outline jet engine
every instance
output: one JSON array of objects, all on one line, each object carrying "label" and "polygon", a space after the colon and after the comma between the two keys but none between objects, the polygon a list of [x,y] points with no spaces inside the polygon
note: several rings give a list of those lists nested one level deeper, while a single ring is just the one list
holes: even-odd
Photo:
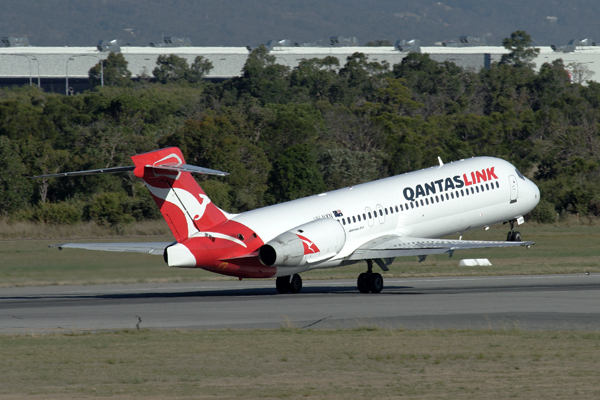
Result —
[{"label": "jet engine", "polygon": [[309,223],[299,226],[278,236],[265,244],[259,250],[258,256],[261,263],[267,266],[300,266],[307,263],[314,263],[323,261],[331,258],[340,252],[346,241],[346,236],[345,231],[340,223],[334,219],[319,219]]}]

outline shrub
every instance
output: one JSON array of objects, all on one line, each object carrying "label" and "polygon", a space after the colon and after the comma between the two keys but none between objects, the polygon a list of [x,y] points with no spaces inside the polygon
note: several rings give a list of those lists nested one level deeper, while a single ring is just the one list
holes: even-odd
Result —
[{"label": "shrub", "polygon": [[48,224],[59,224],[72,225],[81,222],[83,209],[74,203],[64,202],[60,202],[58,203],[39,203],[33,212],[33,219]]},{"label": "shrub", "polygon": [[537,222],[544,223],[552,223],[557,221],[557,214],[554,205],[542,199],[536,207],[531,211],[530,215],[532,220]]},{"label": "shrub", "polygon": [[113,192],[95,194],[87,208],[88,217],[99,225],[106,225],[115,226],[121,224],[126,224],[135,221],[134,217],[124,212],[124,204],[127,200],[125,195]]}]

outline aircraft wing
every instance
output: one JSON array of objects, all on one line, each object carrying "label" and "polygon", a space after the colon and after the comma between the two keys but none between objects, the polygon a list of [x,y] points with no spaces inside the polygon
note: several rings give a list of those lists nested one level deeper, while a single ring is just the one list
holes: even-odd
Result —
[{"label": "aircraft wing", "polygon": [[381,259],[405,256],[423,256],[431,254],[442,254],[447,253],[451,255],[456,250],[460,250],[484,248],[528,246],[535,244],[530,241],[517,242],[493,241],[453,240],[410,237],[387,236],[378,238],[366,243],[360,247],[350,255],[349,260]]},{"label": "aircraft wing", "polygon": [[163,255],[165,248],[174,243],[172,242],[141,242],[137,243],[69,243],[52,245],[48,247],[57,247],[60,251],[64,248],[69,248],[90,250],[94,250],[114,252],[129,252],[144,253],[156,255]]}]

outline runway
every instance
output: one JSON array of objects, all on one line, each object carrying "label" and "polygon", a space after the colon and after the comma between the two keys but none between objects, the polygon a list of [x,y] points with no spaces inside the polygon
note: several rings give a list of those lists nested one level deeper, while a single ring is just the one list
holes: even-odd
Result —
[{"label": "runway", "polygon": [[357,291],[355,280],[305,280],[301,294],[277,295],[273,281],[241,281],[119,285],[0,288],[0,333],[77,332],[128,329],[243,329],[278,328],[289,325],[300,328],[325,329],[367,327],[419,329],[471,329],[575,330],[600,331],[600,275],[576,275],[387,279],[381,294],[362,294]]}]

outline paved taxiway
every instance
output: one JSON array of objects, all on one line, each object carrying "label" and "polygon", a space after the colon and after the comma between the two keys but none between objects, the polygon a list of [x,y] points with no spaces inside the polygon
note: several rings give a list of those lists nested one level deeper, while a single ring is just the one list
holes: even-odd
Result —
[{"label": "paved taxiway", "polygon": [[289,323],[301,328],[342,328],[366,326],[417,329],[446,328],[462,329],[473,328],[544,330],[600,330],[600,275],[574,275],[387,279],[381,294],[359,294],[353,280],[305,280],[302,292],[298,294],[278,295],[274,288],[274,281],[241,281],[156,284],[0,288],[0,333],[71,332],[142,328],[159,329],[207,329],[230,328],[237,329],[278,328]]}]

